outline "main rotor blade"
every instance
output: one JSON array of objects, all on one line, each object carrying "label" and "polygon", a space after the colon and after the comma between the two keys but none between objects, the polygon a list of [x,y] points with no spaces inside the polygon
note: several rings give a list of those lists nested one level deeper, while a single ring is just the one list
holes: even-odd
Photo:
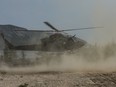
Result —
[{"label": "main rotor blade", "polygon": [[69,31],[80,30],[93,29],[100,28],[104,28],[102,27],[86,27],[88,28],[83,28],[73,29],[61,30],[59,31],[61,32],[65,31]]},{"label": "main rotor blade", "polygon": [[57,29],[48,22],[43,22],[52,29],[56,31],[57,32],[59,32],[59,30]]},{"label": "main rotor blade", "polygon": [[91,29],[102,28],[104,27],[86,27],[88,28],[83,28],[73,29],[61,30],[54,30],[56,31],[50,30],[13,30],[16,31],[20,31],[33,32],[60,32],[69,31],[82,30]]},{"label": "main rotor blade", "polygon": [[33,32],[56,32],[52,30],[13,30],[16,31],[20,31]]}]

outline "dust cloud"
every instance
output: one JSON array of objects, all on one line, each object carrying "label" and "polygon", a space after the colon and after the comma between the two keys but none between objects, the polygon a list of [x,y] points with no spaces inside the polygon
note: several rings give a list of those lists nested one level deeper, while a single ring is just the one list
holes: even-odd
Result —
[{"label": "dust cloud", "polygon": [[36,62],[36,64],[32,66],[18,67],[9,67],[5,65],[1,66],[0,71],[3,71],[11,73],[31,73],[48,72],[115,72],[116,70],[116,62],[115,64],[116,58],[116,45],[115,43],[111,43],[101,47],[101,46],[94,45],[94,46],[89,45],[82,48],[81,49],[71,53],[69,52],[70,53],[65,53],[59,56],[60,55],[53,56],[55,57],[51,56],[54,58],[51,58],[47,56],[46,57],[47,62],[49,59],[49,62],[45,63],[44,62],[40,64],[39,64],[41,60],[38,60],[38,65]]},{"label": "dust cloud", "polygon": [[94,2],[96,3],[94,6],[93,11],[93,15],[92,20],[93,20],[92,22],[93,26],[101,26],[104,28],[100,29],[96,29],[93,33],[94,35],[92,40],[91,41],[91,42],[96,43],[96,42],[103,45],[105,44],[105,45],[111,42],[116,42],[116,32],[115,34],[116,30],[116,16],[115,18],[116,12],[114,7],[115,5],[113,0],[109,2],[110,1],[102,0],[98,0]]}]

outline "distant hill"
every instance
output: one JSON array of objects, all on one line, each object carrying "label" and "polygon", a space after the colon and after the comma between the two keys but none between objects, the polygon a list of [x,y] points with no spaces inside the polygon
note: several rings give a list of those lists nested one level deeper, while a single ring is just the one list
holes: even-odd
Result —
[{"label": "distant hill", "polygon": [[0,31],[4,31],[8,30],[6,31],[11,30],[9,31],[14,30],[28,30],[25,28],[20,27],[13,25],[9,25],[11,24],[7,25],[0,25]]},{"label": "distant hill", "polygon": [[[5,39],[6,38],[10,41],[12,40],[9,38],[13,37],[17,37],[16,32],[13,30],[28,30],[25,28],[20,27],[13,25],[0,25],[0,33],[3,33],[5,35]],[[4,41],[0,35],[0,49],[4,49]]]},{"label": "distant hill", "polygon": [[[35,32],[21,31],[15,31],[18,30],[28,30],[28,29],[20,27],[13,25],[0,25],[0,33],[2,33],[3,34],[5,39],[11,43],[11,44],[15,46],[28,45],[35,45],[39,43],[41,43],[41,38],[43,38],[50,35],[47,31],[46,33],[44,32],[45,33],[41,32]],[[0,34],[0,49],[4,49],[4,41],[2,37],[1,36]]]}]

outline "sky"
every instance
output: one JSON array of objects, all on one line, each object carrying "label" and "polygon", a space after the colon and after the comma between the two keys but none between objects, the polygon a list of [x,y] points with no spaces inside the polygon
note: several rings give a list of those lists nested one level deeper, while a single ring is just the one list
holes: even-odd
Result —
[{"label": "sky", "polygon": [[85,40],[89,43],[97,43],[101,44],[108,43],[112,41],[116,41],[116,34],[115,36],[116,28],[115,30],[116,24],[116,9],[115,11],[116,5],[116,0],[0,0],[0,24],[9,24],[16,25],[22,27],[24,27],[30,29],[38,29],[36,30],[51,29],[42,22],[47,21],[48,21],[53,25],[60,30],[63,29],[83,28],[88,27],[95,27],[100,26],[104,27],[103,29],[87,30],[76,31],[68,32],[68,33],[72,35],[76,34],[76,36],[81,38]]}]

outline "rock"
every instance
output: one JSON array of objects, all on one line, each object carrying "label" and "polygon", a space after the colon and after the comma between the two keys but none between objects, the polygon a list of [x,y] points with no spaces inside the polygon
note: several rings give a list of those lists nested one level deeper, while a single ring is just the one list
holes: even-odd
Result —
[{"label": "rock", "polygon": [[27,87],[28,85],[29,84],[25,83],[18,86],[19,87]]}]

